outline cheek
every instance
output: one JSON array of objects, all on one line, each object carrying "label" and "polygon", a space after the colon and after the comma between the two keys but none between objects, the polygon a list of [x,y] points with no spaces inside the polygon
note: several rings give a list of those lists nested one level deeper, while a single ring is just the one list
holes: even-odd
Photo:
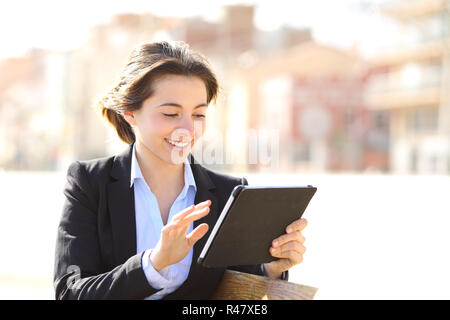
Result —
[{"label": "cheek", "polygon": [[148,118],[140,123],[139,128],[143,135],[145,135],[150,138],[152,137],[157,138],[160,136],[165,136],[171,131],[173,126],[167,120],[157,116],[158,115],[150,115]]},{"label": "cheek", "polygon": [[194,123],[194,134],[196,138],[200,138],[205,133],[206,127],[206,119],[201,119],[203,120],[196,120]]}]

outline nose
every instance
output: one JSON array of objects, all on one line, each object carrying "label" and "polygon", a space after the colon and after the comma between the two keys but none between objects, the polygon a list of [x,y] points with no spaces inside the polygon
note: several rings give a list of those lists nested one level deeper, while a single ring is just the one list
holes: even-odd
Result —
[{"label": "nose", "polygon": [[194,135],[194,121],[191,119],[187,117],[183,117],[178,124],[178,127],[173,131],[171,135],[171,139],[173,139],[176,141],[193,139]]},{"label": "nose", "polygon": [[188,116],[184,116],[180,125],[180,129],[182,129],[192,137],[194,134],[194,122],[192,118]]}]

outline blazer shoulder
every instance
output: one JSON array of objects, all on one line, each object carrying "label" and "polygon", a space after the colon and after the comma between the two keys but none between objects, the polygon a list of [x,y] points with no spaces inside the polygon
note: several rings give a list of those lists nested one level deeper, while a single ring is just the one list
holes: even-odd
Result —
[{"label": "blazer shoulder", "polygon": [[238,177],[227,174],[217,172],[211,169],[206,168],[204,167],[205,171],[207,172],[215,186],[218,187],[222,186],[226,186],[231,189],[238,185],[242,185],[243,184],[247,185],[248,183],[246,178],[244,177]]},{"label": "blazer shoulder", "polygon": [[104,181],[108,179],[111,171],[115,156],[106,157],[88,160],[78,160],[73,162],[69,165],[68,172],[68,176],[74,177],[78,180],[87,180],[92,183],[100,181]]}]

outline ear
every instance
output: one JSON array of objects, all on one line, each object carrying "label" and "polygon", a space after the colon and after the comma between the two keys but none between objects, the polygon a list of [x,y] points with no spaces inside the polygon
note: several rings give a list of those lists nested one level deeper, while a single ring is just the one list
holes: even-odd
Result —
[{"label": "ear", "polygon": [[136,121],[135,114],[131,111],[125,111],[123,115],[124,119],[132,126],[134,126],[136,125]]}]

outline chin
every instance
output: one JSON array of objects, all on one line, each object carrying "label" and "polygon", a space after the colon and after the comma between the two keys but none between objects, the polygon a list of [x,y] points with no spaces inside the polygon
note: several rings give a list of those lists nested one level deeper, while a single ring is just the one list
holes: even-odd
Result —
[{"label": "chin", "polygon": [[171,164],[179,164],[184,163],[189,154],[189,152],[185,152],[187,153],[183,153],[177,154],[175,153],[169,154],[166,161]]}]

